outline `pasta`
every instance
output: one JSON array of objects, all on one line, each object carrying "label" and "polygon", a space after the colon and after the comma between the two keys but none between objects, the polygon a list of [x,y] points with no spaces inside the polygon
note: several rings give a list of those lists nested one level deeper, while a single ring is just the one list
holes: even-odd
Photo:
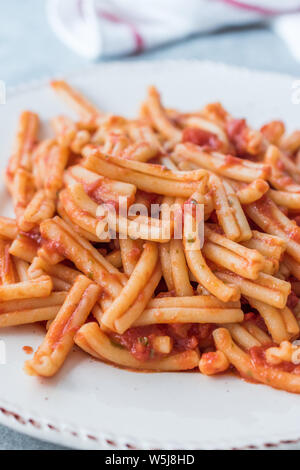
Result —
[{"label": "pasta", "polygon": [[77,114],[77,120],[61,115],[51,119],[53,136],[46,139],[39,139],[40,120],[37,114],[25,110],[20,117],[15,141],[5,176],[5,182],[14,206],[15,218],[0,217],[0,328],[37,323],[44,325],[45,335],[33,358],[25,362],[26,373],[50,378],[60,370],[74,346],[101,361],[124,368],[158,372],[195,370],[209,377],[235,369],[243,379],[300,394],[300,349],[297,341],[300,334],[300,130],[288,135],[282,121],[271,121],[258,130],[252,129],[244,119],[236,119],[218,103],[211,103],[199,111],[186,113],[164,107],[157,89],[151,86],[137,118],[129,119],[101,111],[63,80],[52,82],[51,86]]}]

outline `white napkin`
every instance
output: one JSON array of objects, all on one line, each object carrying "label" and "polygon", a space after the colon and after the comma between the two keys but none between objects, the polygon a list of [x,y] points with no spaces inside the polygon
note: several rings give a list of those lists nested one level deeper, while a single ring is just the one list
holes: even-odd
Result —
[{"label": "white napkin", "polygon": [[227,26],[248,24],[261,20],[271,20],[276,32],[280,34],[290,48],[292,53],[300,60],[300,0],[230,0],[48,0],[47,7],[49,21],[54,31],[63,42],[79,54],[91,59],[102,57],[120,56],[137,52],[197,33],[205,33],[214,31]]},{"label": "white napkin", "polygon": [[300,60],[300,13],[297,14],[285,15],[277,19],[274,23],[274,29],[282,38],[286,43],[295,59]]}]

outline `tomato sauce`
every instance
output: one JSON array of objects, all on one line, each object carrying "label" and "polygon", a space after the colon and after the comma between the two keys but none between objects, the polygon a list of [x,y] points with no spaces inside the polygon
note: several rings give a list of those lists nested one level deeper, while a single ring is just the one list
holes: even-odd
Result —
[{"label": "tomato sauce", "polygon": [[161,298],[176,297],[176,293],[175,290],[173,290],[169,291],[159,292],[156,296],[156,298]]},{"label": "tomato sauce", "polygon": [[104,180],[100,179],[92,183],[87,184],[85,183],[84,185],[84,189],[87,195],[95,202],[100,205],[104,203],[114,205],[112,206],[117,209],[118,203],[117,204],[118,195],[116,195],[116,199],[113,199],[114,195],[112,192],[108,191],[108,189],[103,186],[103,181]]},{"label": "tomato sauce", "polygon": [[223,166],[227,166],[228,167],[236,165],[241,165],[241,160],[237,157],[234,156],[230,154],[226,154],[228,155],[225,155],[225,159],[224,164]]},{"label": "tomato sauce", "polygon": [[208,131],[197,128],[188,127],[183,130],[182,141],[184,143],[189,142],[199,146],[204,147],[208,150],[219,150],[222,145],[216,134]]},{"label": "tomato sauce", "polygon": [[116,344],[130,351],[133,356],[138,360],[143,362],[152,358],[156,356],[155,352],[152,347],[153,338],[156,336],[165,335],[165,328],[160,325],[151,325],[151,326],[131,328],[121,335],[115,333],[111,333],[110,336],[111,340]]},{"label": "tomato sauce", "polygon": [[[300,375],[300,365],[293,364],[292,362],[283,361],[282,363],[274,365],[268,363],[265,356],[265,351],[272,346],[271,344],[266,346],[259,346],[252,347],[249,351],[254,368],[255,367],[263,367],[275,369],[281,371],[295,374]],[[272,345],[274,346],[276,347],[276,345]]]},{"label": "tomato sauce", "polygon": [[290,308],[293,312],[293,309],[297,306],[299,299],[296,294],[292,291],[289,295],[287,300],[287,304],[288,308]]},{"label": "tomato sauce", "polygon": [[256,314],[253,312],[249,312],[245,314],[244,317],[244,321],[252,321],[256,319]]},{"label": "tomato sauce", "polygon": [[289,237],[289,238],[293,240],[297,243],[300,243],[300,230],[298,226],[296,224],[295,226],[289,229],[286,229],[285,231]]},{"label": "tomato sauce", "polygon": [[276,180],[277,184],[284,188],[285,187],[294,184],[294,182],[292,178],[290,176],[286,175],[282,175],[282,176],[276,178]]},{"label": "tomato sauce", "polygon": [[110,337],[113,343],[128,350],[137,360],[144,361],[163,356],[153,349],[153,341],[156,336],[168,336],[172,338],[173,344],[172,353],[177,353],[195,349],[197,347],[205,340],[210,340],[212,337],[212,333],[216,326],[212,324],[163,324],[161,325],[152,325],[141,327],[131,328],[121,335],[111,332]]},{"label": "tomato sauce", "polygon": [[44,249],[49,253],[58,254],[61,256],[65,257],[65,249],[64,247],[59,241],[49,240],[42,238],[42,243],[41,243]]},{"label": "tomato sauce", "polygon": [[227,135],[231,143],[235,148],[237,155],[242,158],[253,159],[253,156],[256,156],[261,150],[261,143],[258,139],[258,142],[251,142],[251,134],[248,127],[245,119],[229,119],[226,124],[226,129]]},{"label": "tomato sauce", "polygon": [[138,247],[133,247],[128,254],[128,257],[131,262],[137,262],[141,255],[142,251],[143,250]]},{"label": "tomato sauce", "polygon": [[36,246],[41,246],[42,244],[42,237],[39,230],[35,230],[33,229],[32,231],[26,232],[20,231],[20,235],[21,235],[27,238],[28,240],[29,241]]},{"label": "tomato sauce", "polygon": [[229,140],[234,144],[238,151],[238,152],[242,152],[244,150],[245,146],[245,133],[247,129],[246,120],[244,119],[229,119],[226,124],[226,130]]}]

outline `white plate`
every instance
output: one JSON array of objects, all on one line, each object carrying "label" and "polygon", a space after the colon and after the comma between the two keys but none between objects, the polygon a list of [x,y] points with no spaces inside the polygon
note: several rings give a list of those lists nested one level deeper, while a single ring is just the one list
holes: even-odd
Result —
[{"label": "white plate", "polygon": [[[38,325],[0,331],[0,339],[5,341],[7,349],[7,364],[0,366],[0,422],[21,431],[40,438],[78,448],[134,448],[145,449],[156,448],[207,449],[236,448],[261,445],[300,438],[300,397],[259,385],[248,384],[235,377],[208,378],[196,373],[151,374],[127,372],[95,361],[78,351],[73,352],[59,374],[53,380],[37,379],[24,375],[22,368],[26,356],[22,349],[25,344],[37,348],[44,333]],[[206,103],[219,100],[235,115],[248,117],[251,124],[258,125],[269,120],[281,118],[287,121],[291,128],[299,127],[299,106],[292,104],[292,77],[255,72],[209,63],[177,61],[148,63],[123,63],[99,65],[70,78],[71,83],[80,88],[104,110],[134,116],[145,95],[147,85],[154,83],[162,93],[164,101],[168,106],[188,110],[200,108]],[[18,113],[27,108],[37,111],[44,120],[67,110],[55,97],[45,82],[22,87],[9,94],[8,103],[0,108],[0,127],[1,131],[0,166],[2,171],[8,160]],[[0,187],[1,212],[9,215],[10,211],[5,190]]]}]

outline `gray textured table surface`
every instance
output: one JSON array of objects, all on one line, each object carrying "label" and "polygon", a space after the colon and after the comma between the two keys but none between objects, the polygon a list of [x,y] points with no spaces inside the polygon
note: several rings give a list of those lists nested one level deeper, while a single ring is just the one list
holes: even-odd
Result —
[{"label": "gray textured table surface", "polygon": [[[0,79],[5,80],[8,86],[13,86],[31,80],[77,71],[87,66],[88,62],[64,47],[54,35],[48,26],[44,9],[44,2],[40,0],[10,0],[5,2],[1,1],[0,29]],[[293,59],[284,44],[271,31],[261,26],[253,28],[224,31],[214,35],[195,37],[152,51],[130,58],[130,60],[186,59],[208,59],[246,67],[287,73],[300,76],[300,64]],[[44,442],[20,434],[0,425],[0,450],[9,449],[16,450],[20,449],[33,450],[64,449],[64,448]]]}]

